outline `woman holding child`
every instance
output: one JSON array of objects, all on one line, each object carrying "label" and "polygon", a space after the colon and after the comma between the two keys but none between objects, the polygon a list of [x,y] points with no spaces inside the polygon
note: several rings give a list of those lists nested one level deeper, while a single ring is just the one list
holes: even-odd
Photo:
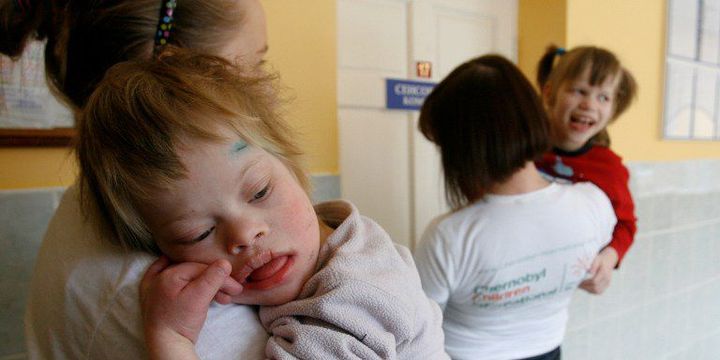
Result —
[{"label": "woman holding child", "polygon": [[560,184],[545,180],[533,161],[550,148],[550,126],[543,104],[530,83],[513,63],[500,56],[486,55],[461,64],[436,86],[423,105],[419,122],[420,131],[440,149],[448,200],[455,211],[438,218],[428,227],[415,254],[424,289],[443,309],[446,349],[453,359],[512,359],[559,360],[568,314],[568,307],[573,293],[585,279],[589,265],[610,239],[616,221],[610,201],[598,187],[590,183]]},{"label": "woman holding child", "polygon": [[[438,306],[424,296],[409,250],[394,245],[385,232],[346,203],[311,206],[303,185],[308,183],[295,158],[297,154],[282,125],[267,108],[273,97],[256,68],[266,50],[263,12],[256,1],[218,3],[207,18],[208,3],[164,1],[158,10],[156,3],[55,3],[52,9],[18,0],[14,9],[28,19],[29,30],[18,38],[13,55],[19,54],[33,27],[47,40],[47,71],[54,87],[78,114],[79,137],[77,150],[81,169],[81,187],[67,192],[40,253],[28,313],[28,339],[32,357],[81,358],[174,357],[177,337],[166,337],[163,325],[179,325],[188,351],[204,358],[260,358],[264,355],[274,358],[296,357],[445,358]],[[144,332],[139,323],[137,281],[151,258],[129,250],[164,252],[176,265],[163,258],[150,268],[141,286]],[[245,306],[209,306],[212,299],[220,303],[259,304],[262,323],[273,336],[269,343],[255,326]],[[179,120],[156,132],[148,131],[162,119]],[[164,176],[154,177],[140,165],[153,163]],[[70,318],[67,327],[51,319],[53,313]],[[177,290],[201,296],[189,296],[177,307]],[[376,263],[374,277],[363,271],[365,263]],[[367,317],[347,317],[347,310],[354,307]],[[203,55],[173,47],[174,44],[214,55]],[[64,260],[59,272],[51,262],[59,257]],[[189,320],[184,304],[199,315]],[[63,309],[53,302],[60,298],[69,302]],[[136,82],[144,74],[150,80],[142,85]],[[137,130],[140,135],[128,138],[127,130]],[[213,198],[228,200],[227,207]],[[71,225],[63,235],[61,225]],[[149,112],[153,103],[160,112]],[[99,281],[106,289],[94,289]]]},{"label": "woman holding child", "polygon": [[[50,86],[61,99],[76,112],[83,107],[108,68],[117,63],[130,59],[151,59],[157,44],[162,42],[168,25],[172,25],[169,43],[238,61],[248,67],[259,66],[267,50],[265,16],[259,0],[185,0],[177,1],[144,0],[130,1],[60,0],[56,1],[16,0],[0,4],[0,26],[3,36],[0,40],[0,52],[13,57],[20,56],[27,43],[36,39],[47,41],[45,55],[46,71]],[[146,358],[146,353],[138,291],[140,280],[153,257],[143,253],[130,251],[108,243],[108,236],[99,232],[100,212],[90,209],[82,210],[77,186],[71,186],[65,193],[47,231],[37,259],[29,296],[26,317],[26,342],[30,359],[113,359]],[[211,306],[205,326],[196,343],[198,354],[207,359],[262,358],[267,337],[253,310],[245,306]]]}]

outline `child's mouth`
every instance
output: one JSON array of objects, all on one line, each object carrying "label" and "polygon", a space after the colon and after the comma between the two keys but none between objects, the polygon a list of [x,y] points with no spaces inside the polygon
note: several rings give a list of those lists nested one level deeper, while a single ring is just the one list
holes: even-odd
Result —
[{"label": "child's mouth", "polygon": [[586,131],[595,125],[596,121],[588,117],[584,116],[571,116],[569,124],[572,130],[579,131]]},{"label": "child's mouth", "polygon": [[275,256],[264,254],[251,260],[241,274],[242,278],[241,283],[245,289],[260,290],[266,290],[276,286],[284,281],[294,262],[294,257],[289,255]]},{"label": "child's mouth", "polygon": [[288,256],[282,256],[273,259],[269,262],[262,266],[254,270],[248,277],[245,281],[252,282],[258,282],[269,278],[285,265],[288,260]]}]

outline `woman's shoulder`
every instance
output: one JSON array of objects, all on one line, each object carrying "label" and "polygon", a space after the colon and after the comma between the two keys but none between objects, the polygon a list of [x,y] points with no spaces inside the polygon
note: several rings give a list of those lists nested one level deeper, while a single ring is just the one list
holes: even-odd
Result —
[{"label": "woman's shoulder", "polygon": [[437,216],[427,224],[419,242],[434,242],[443,243],[447,246],[452,248],[461,247],[459,239],[470,239],[469,233],[480,231],[488,221],[492,221],[492,211],[490,206],[482,200],[477,201],[477,202],[456,210],[452,210]]},{"label": "woman's shoulder", "polygon": [[[93,222],[95,214],[82,214],[77,186],[71,186],[65,192],[47,230],[37,257],[31,283],[26,312],[28,345],[41,353],[60,351],[66,356],[75,357],[94,349],[92,342],[102,342],[101,324],[108,318],[107,314],[124,309],[122,314],[114,314],[110,324],[116,324],[121,343],[127,348],[126,354],[142,354],[142,347],[142,330],[138,319],[139,313],[137,287],[146,267],[153,260],[149,254],[127,254],[111,244],[103,241]],[[61,330],[64,336],[57,336]]]}]

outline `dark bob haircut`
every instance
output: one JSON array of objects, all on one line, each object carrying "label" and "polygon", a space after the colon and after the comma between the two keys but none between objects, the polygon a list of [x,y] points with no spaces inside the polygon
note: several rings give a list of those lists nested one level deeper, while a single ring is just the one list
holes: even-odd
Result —
[{"label": "dark bob haircut", "polygon": [[492,185],[506,181],[517,171],[549,149],[549,123],[540,99],[530,83],[515,65],[500,55],[486,55],[469,61],[459,66],[441,81],[425,101],[420,114],[419,127],[424,136],[438,146],[441,153],[446,189],[446,198],[454,210],[481,199]]}]

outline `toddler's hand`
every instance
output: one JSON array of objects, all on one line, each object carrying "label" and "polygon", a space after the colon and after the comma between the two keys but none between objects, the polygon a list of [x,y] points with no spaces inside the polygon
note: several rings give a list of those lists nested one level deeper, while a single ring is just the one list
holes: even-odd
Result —
[{"label": "toddler's hand", "polygon": [[166,257],[162,256],[149,267],[142,280],[140,287],[140,300],[146,340],[151,354],[171,345],[192,348],[195,343],[206,318],[208,309],[213,299],[223,304],[230,303],[230,296],[238,294],[242,291],[242,286],[230,277],[231,267],[227,261],[219,260],[210,265],[195,263],[183,263],[172,265]]},{"label": "toddler's hand", "polygon": [[604,249],[595,257],[589,270],[590,277],[582,282],[579,287],[588,292],[594,294],[602,294],[609,286],[612,276],[612,272],[618,262],[618,255],[615,249],[609,246]]}]

